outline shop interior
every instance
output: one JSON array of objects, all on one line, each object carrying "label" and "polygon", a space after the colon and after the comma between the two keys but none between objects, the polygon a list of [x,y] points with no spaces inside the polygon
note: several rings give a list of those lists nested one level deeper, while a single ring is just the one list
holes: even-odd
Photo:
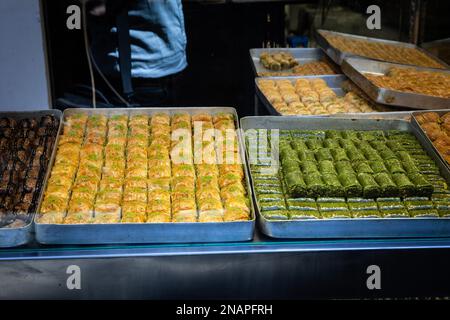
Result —
[{"label": "shop interior", "polygon": [[[446,127],[450,106],[450,2],[441,0],[297,0],[84,0],[1,0],[0,9],[0,64],[3,69],[0,79],[0,299],[404,299],[449,297],[450,291],[450,127]],[[69,266],[77,266],[83,273],[83,291],[66,287]],[[161,66],[177,50],[183,54],[167,71]],[[373,272],[382,272],[382,285],[369,279]],[[198,124],[214,133],[207,141]],[[161,76],[145,76],[145,66]],[[104,42],[111,51],[101,59]],[[163,52],[160,59],[150,59],[157,50]],[[196,162],[198,154],[211,162]],[[114,60],[114,71],[106,65]]]}]

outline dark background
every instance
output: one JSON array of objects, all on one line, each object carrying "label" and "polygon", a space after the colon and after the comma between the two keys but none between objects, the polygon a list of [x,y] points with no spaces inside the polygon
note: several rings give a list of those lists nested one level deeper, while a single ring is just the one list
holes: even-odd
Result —
[{"label": "dark background", "polygon": [[[391,1],[377,1],[373,0],[361,1],[274,1],[239,3],[208,1],[183,1],[188,43],[187,47],[188,67],[176,81],[178,92],[176,106],[232,106],[237,108],[240,116],[253,115],[254,95],[254,76],[248,52],[249,48],[258,48],[269,41],[284,46],[287,34],[300,34],[311,36],[311,31],[315,26],[331,30],[356,33],[368,31],[365,27],[365,9],[371,4],[380,5],[382,12],[382,32],[376,34],[372,32],[368,35],[404,41],[409,41],[411,6],[409,0]],[[66,9],[70,4],[77,4],[76,0],[42,0],[43,4],[53,101],[61,96],[77,83],[90,83],[83,42],[82,32],[78,30],[69,30],[65,27],[67,18]],[[448,13],[450,9],[450,1],[428,0],[421,2],[426,4],[422,23],[421,42],[426,42],[450,36]],[[284,10],[286,5],[292,8],[300,8],[299,13],[287,15]],[[361,22],[351,22],[348,13],[361,15]],[[359,27],[362,22],[364,27]]]}]

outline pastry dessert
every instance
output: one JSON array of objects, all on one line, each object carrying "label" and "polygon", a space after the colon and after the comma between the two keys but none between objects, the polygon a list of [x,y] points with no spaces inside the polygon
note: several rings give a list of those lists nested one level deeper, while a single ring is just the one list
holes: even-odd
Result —
[{"label": "pastry dessert", "polygon": [[420,71],[412,68],[396,68],[392,67],[386,75],[382,75],[367,73],[364,74],[369,80],[377,86],[382,88],[404,92],[415,93],[444,98],[450,98],[450,74],[447,74],[440,72]]},{"label": "pastry dessert", "polygon": [[260,212],[265,219],[271,220],[381,218],[448,217],[450,212],[450,192],[446,183],[434,161],[428,156],[414,136],[407,132],[397,131],[309,130],[279,130],[279,162],[266,162],[266,157],[271,154],[270,143],[261,148],[261,141],[253,131],[246,134],[248,152],[259,155],[250,166],[256,197]]},{"label": "pastry dessert", "polygon": [[59,122],[55,117],[49,115],[45,116],[18,119],[10,117],[0,117],[0,228],[21,228],[30,222],[31,213],[35,212],[46,170],[52,151],[58,128]]},{"label": "pastry dessert", "polygon": [[289,69],[297,65],[298,64],[294,57],[290,53],[281,51],[273,53],[265,52],[261,53],[260,58],[260,63],[266,68],[270,70],[277,71]]},{"label": "pastry dessert", "polygon": [[339,113],[351,113],[372,112],[376,111],[372,107],[367,100],[352,92],[348,92],[344,97],[339,97],[326,83],[322,78],[312,79],[301,78],[292,82],[289,80],[272,80],[262,79],[258,81],[258,86],[267,99],[281,115],[327,115]]},{"label": "pastry dessert", "polygon": [[415,48],[401,46],[389,43],[384,43],[352,38],[340,35],[334,35],[326,33],[321,33],[331,45],[341,51],[365,57],[389,62],[414,65],[424,67],[445,69],[444,66],[424,53]]},{"label": "pastry dessert", "polygon": [[450,113],[446,113],[441,116],[435,112],[427,112],[415,115],[416,120],[432,142],[435,147],[441,155],[449,164],[450,162]]},{"label": "pastry dessert", "polygon": [[[76,224],[198,222],[216,222],[246,220],[250,219],[250,205],[244,182],[242,163],[236,161],[239,157],[234,115],[226,113],[189,115],[181,112],[171,116],[167,113],[119,115],[106,116],[99,114],[90,115],[78,114],[67,117],[57,151],[56,158],[41,207],[39,223]],[[219,162],[219,155],[228,157],[232,162]],[[203,127],[197,135],[197,126]],[[201,155],[199,160],[193,156]]]},{"label": "pastry dessert", "polygon": [[258,75],[262,77],[269,76],[291,76],[314,75],[331,75],[336,74],[336,72],[332,65],[326,59],[321,61],[316,61],[308,62],[301,64],[300,63],[288,70],[281,71],[259,72]]}]

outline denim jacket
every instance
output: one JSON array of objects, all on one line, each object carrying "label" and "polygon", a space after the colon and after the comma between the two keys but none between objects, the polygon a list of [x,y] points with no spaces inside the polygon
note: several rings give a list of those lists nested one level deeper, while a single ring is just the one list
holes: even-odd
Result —
[{"label": "denim jacket", "polygon": [[[187,65],[186,52],[186,38],[181,0],[134,0],[128,1],[128,10],[130,33],[132,78],[158,78],[177,73],[185,69]],[[106,74],[118,75],[119,69],[117,38],[117,28],[111,24],[97,22],[92,26],[92,46],[94,57]]]}]

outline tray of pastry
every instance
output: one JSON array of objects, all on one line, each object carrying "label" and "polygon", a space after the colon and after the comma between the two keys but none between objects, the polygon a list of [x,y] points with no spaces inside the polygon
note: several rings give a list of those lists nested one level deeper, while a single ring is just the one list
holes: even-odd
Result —
[{"label": "tray of pastry", "polygon": [[440,155],[443,162],[450,168],[450,114],[449,110],[434,110],[432,111],[418,111],[412,112],[412,122],[414,126],[424,134],[433,146],[436,152]]},{"label": "tray of pastry", "polygon": [[15,112],[0,112],[0,243],[0,247],[14,247],[28,243],[32,238],[32,223],[34,214],[38,206],[39,197],[49,161],[52,153],[62,114],[59,110],[43,110],[45,111]]},{"label": "tray of pastry", "polygon": [[410,121],[412,117],[411,113],[415,111],[409,110],[411,111],[393,111],[385,112],[365,113],[341,114],[337,114],[333,115],[333,117],[338,118],[344,118],[361,119],[384,120],[399,120]]},{"label": "tray of pastry", "polygon": [[124,243],[174,243],[244,241],[252,239],[255,219],[246,166],[241,160],[242,148],[235,109],[228,107],[201,108],[77,109],[68,109],[63,113],[64,123],[57,138],[57,146],[46,181],[39,212],[35,219],[36,240],[44,244],[101,244]]},{"label": "tray of pastry", "polygon": [[369,96],[374,102],[392,106],[398,106],[416,109],[441,109],[450,108],[450,70],[442,70],[427,68],[421,68],[371,60],[361,58],[352,57],[346,58],[342,66],[343,72]]},{"label": "tray of pastry", "polygon": [[288,76],[313,75],[322,75],[341,74],[340,68],[329,59],[320,48],[255,48],[249,50],[252,63],[253,69],[257,77]]},{"label": "tray of pastry", "polygon": [[271,115],[283,115],[290,116],[294,115],[309,116],[321,116],[354,113],[363,113],[386,112],[391,109],[376,104],[362,95],[347,89],[349,80],[345,75],[325,75],[323,76],[285,77],[268,77],[255,79],[256,94]]},{"label": "tray of pastry", "polygon": [[265,116],[261,117],[245,117],[240,120],[246,143],[246,155],[251,177],[256,210],[259,217],[259,226],[264,234],[277,238],[378,238],[401,237],[433,237],[450,236],[450,191],[447,184],[450,180],[450,172],[435,152],[427,139],[407,121],[398,120],[346,119],[316,117],[302,118]]},{"label": "tray of pastry", "polygon": [[359,56],[380,61],[431,68],[446,69],[450,66],[425,50],[413,44],[395,41],[354,35],[319,29],[316,33],[316,39],[318,44],[335,63],[342,65],[344,59],[350,56]]}]

